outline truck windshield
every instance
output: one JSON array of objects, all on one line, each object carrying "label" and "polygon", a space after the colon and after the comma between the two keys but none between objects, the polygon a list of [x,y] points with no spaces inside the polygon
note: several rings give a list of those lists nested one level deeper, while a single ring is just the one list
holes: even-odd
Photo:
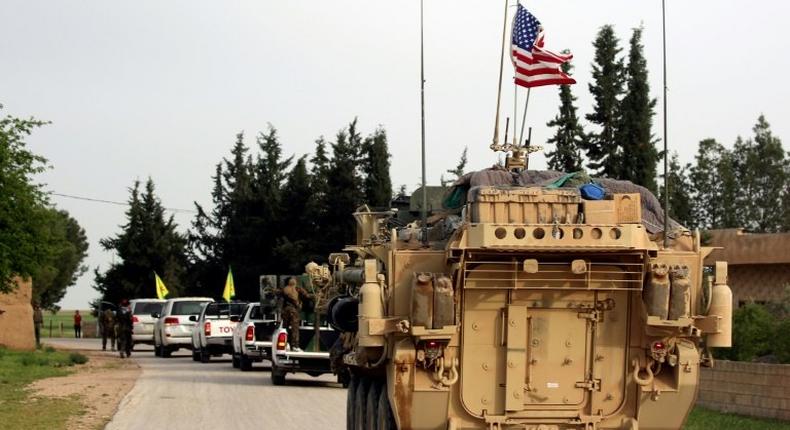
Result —
[{"label": "truck windshield", "polygon": [[228,317],[232,315],[241,315],[243,311],[246,306],[246,303],[233,303],[229,304],[225,303],[211,303],[206,307],[205,314],[205,318],[215,318]]},{"label": "truck windshield", "polygon": [[178,301],[173,303],[171,315],[199,315],[202,309],[203,305],[208,302],[202,301]]},{"label": "truck windshield", "polygon": [[132,312],[135,315],[149,315],[153,313],[161,313],[164,303],[156,302],[139,302],[135,303]]}]

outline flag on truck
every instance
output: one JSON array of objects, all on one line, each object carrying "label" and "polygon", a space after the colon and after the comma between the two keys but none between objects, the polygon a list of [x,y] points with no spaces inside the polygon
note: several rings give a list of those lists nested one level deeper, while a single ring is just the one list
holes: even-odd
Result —
[{"label": "flag on truck", "polygon": [[235,296],[235,288],[231,269],[229,266],[229,271],[227,277],[224,289],[222,296],[225,301],[229,303]]},{"label": "flag on truck", "polygon": [[156,272],[155,273],[154,271],[156,288],[157,298],[161,300],[166,298],[168,296],[169,292],[161,278],[160,278]]},{"label": "flag on truck", "polygon": [[515,83],[520,86],[528,88],[549,85],[575,84],[577,82],[561,70],[560,66],[571,59],[573,55],[556,54],[544,49],[544,30],[539,21],[522,5],[518,3],[518,9],[513,21],[511,58],[515,68]]}]

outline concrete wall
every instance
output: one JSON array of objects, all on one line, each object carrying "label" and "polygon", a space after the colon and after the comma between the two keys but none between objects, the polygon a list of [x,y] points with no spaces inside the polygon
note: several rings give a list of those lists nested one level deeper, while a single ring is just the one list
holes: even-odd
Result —
[{"label": "concrete wall", "polygon": [[786,420],[790,420],[790,365],[738,362],[718,360],[713,368],[703,368],[700,379],[701,383],[698,404],[714,410],[751,416]]},{"label": "concrete wall", "polygon": [[15,290],[8,294],[0,294],[0,330],[0,345],[16,349],[29,349],[31,350],[35,348],[35,340],[33,322],[33,310],[31,305],[32,291],[32,283],[30,280],[24,281],[17,279],[18,286]]},{"label": "concrete wall", "polygon": [[790,264],[764,264],[762,265],[735,265],[729,266],[729,284],[733,292],[733,304],[737,307],[752,301],[761,302],[775,302],[781,300],[784,294],[784,286],[790,285]]}]

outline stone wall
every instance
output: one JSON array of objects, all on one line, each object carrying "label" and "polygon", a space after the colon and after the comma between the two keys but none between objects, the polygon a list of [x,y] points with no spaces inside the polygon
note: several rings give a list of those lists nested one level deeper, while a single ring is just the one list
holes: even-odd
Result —
[{"label": "stone wall", "polygon": [[700,389],[698,404],[714,410],[751,416],[786,420],[790,420],[790,365],[724,361],[716,360],[714,368],[703,368],[700,377]]},{"label": "stone wall", "polygon": [[18,286],[15,290],[8,294],[0,294],[0,345],[11,348],[18,349],[29,349],[31,350],[35,348],[35,340],[33,322],[33,310],[31,305],[32,291],[32,283],[30,280],[24,281],[17,279]]}]

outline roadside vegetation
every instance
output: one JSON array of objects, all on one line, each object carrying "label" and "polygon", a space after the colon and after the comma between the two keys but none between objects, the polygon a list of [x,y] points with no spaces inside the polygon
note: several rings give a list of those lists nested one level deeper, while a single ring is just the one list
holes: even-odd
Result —
[{"label": "roadside vegetation", "polygon": [[[73,322],[74,310],[61,310],[56,313],[49,311],[43,311],[44,320],[41,332],[42,338],[53,337],[74,337]],[[83,336],[85,333],[86,324],[95,324],[96,318],[90,309],[80,309],[80,313],[82,317]],[[60,329],[60,324],[63,324],[62,335]],[[50,334],[50,322],[52,330]]]},{"label": "roadside vegetation", "polygon": [[32,352],[10,350],[0,347],[0,410],[0,422],[3,428],[16,429],[38,429],[55,430],[64,428],[69,417],[83,413],[83,408],[78,397],[62,398],[46,398],[36,397],[28,387],[34,381],[45,378],[68,375],[74,371],[73,366],[86,363],[88,359],[84,354],[61,352],[49,347]]},{"label": "roadside vegetation", "polygon": [[731,429],[746,430],[790,430],[790,422],[785,422],[774,420],[760,419],[731,414],[722,413],[699,407],[696,407],[692,412],[684,429],[689,430]]}]

